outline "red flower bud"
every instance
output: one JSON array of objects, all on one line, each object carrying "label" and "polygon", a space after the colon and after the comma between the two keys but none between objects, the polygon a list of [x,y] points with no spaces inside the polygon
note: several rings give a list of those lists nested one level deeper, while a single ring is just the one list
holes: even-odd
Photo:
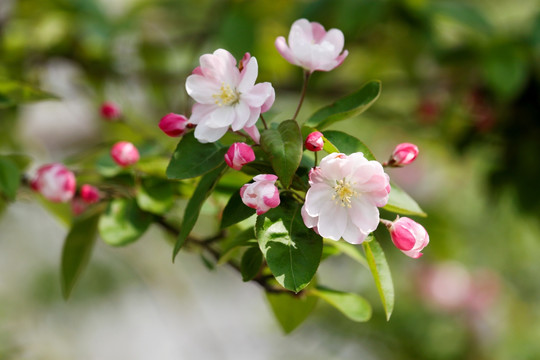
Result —
[{"label": "red flower bud", "polygon": [[323,135],[321,132],[316,131],[311,133],[306,137],[305,144],[306,149],[311,150],[309,151],[317,152],[323,149],[324,144]]},{"label": "red flower bud", "polygon": [[116,120],[120,118],[121,116],[121,111],[119,107],[116,103],[112,102],[106,102],[102,104],[100,111],[102,117],[106,120]]},{"label": "red flower bud", "polygon": [[188,120],[184,115],[174,114],[175,113],[170,113],[161,118],[159,125],[160,129],[167,135],[171,137],[180,137],[185,133]]},{"label": "red flower bud", "polygon": [[411,143],[404,143],[397,145],[393,152],[390,162],[391,165],[406,165],[412,163],[416,158],[419,152],[419,150],[417,146]]},{"label": "red flower bud", "polygon": [[420,251],[429,244],[429,236],[424,227],[411,219],[406,217],[397,218],[389,227],[390,235],[395,246],[408,256],[414,258],[418,258],[423,255]]},{"label": "red flower bud", "polygon": [[140,159],[139,153],[136,147],[132,143],[124,141],[115,143],[111,149],[111,156],[118,165],[122,167],[126,167],[134,164]]}]

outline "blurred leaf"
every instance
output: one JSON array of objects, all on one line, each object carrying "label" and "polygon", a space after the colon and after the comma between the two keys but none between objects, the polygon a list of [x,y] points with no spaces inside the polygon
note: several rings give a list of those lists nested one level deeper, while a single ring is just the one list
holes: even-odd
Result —
[{"label": "blurred leaf", "polygon": [[371,306],[367,300],[357,294],[342,292],[318,286],[317,288],[309,291],[309,294],[319,297],[334,307],[350,319],[357,322],[363,322],[368,321],[371,317],[372,311]]},{"label": "blurred leaf", "polygon": [[505,99],[511,98],[517,95],[524,85],[527,79],[528,65],[525,56],[521,53],[519,49],[511,45],[504,45],[495,47],[487,52],[483,60],[482,67],[483,74],[486,81],[496,94]]},{"label": "blurred leaf", "polygon": [[54,99],[58,99],[58,97],[46,92],[34,88],[28,85],[13,81],[0,80],[0,109],[18,105],[19,104],[36,101]]},{"label": "blurred leaf", "polygon": [[257,247],[249,247],[244,253],[241,260],[241,265],[240,267],[243,281],[246,282],[252,280],[258,273],[260,269],[263,262],[263,256],[260,249]]},{"label": "blurred leaf", "polygon": [[381,81],[375,80],[367,83],[358,91],[343,98],[330,105],[320,109],[309,118],[305,125],[313,127],[321,130],[336,122],[347,119],[360,114],[366,110],[376,101],[380,94],[381,90]]},{"label": "blurred leaf", "polygon": [[[324,239],[326,244],[328,244],[333,247],[339,250],[339,252],[344,254],[369,269],[368,263],[363,254],[360,252],[359,247],[349,243],[345,241],[340,241],[328,240]],[[371,241],[372,235],[369,235],[365,241],[367,242]]]},{"label": "blurred leaf", "polygon": [[3,155],[3,157],[7,158],[15,163],[20,171],[23,172],[26,170],[32,161],[32,159],[30,156],[23,154],[10,154],[6,155]]},{"label": "blurred leaf", "polygon": [[215,270],[215,264],[212,260],[208,259],[205,255],[201,253],[200,256],[203,263],[207,269],[211,271]]},{"label": "blurred leaf", "polygon": [[141,183],[137,188],[136,195],[137,205],[143,210],[160,215],[165,214],[172,206],[174,202],[174,197],[173,184],[168,181],[157,178],[143,178]]},{"label": "blurred leaf", "polygon": [[322,238],[313,231],[305,226],[301,217],[299,204],[295,203],[289,208],[283,202],[280,207],[272,209],[257,218],[256,233],[260,248],[264,255],[269,267],[279,284],[287,289],[297,293],[309,284],[316,272],[322,257]]},{"label": "blurred leaf", "polygon": [[5,156],[0,156],[0,193],[4,194],[9,200],[14,200],[16,196],[17,191],[19,187],[21,178],[21,173],[16,163],[9,158]]},{"label": "blurred leaf", "polygon": [[249,207],[243,203],[239,191],[234,191],[229,200],[223,211],[220,228],[223,229],[242,221],[246,219],[255,214],[255,209]]},{"label": "blurred leaf", "polygon": [[244,8],[243,4],[238,3],[236,6],[229,6],[227,10],[223,14],[224,18],[221,27],[217,33],[219,36],[219,43],[225,48],[232,53],[235,58],[240,59],[246,51],[253,51],[253,46],[255,42],[255,34],[253,30],[257,27],[254,19],[252,18],[243,10]]},{"label": "blurred leaf", "polygon": [[161,177],[165,177],[167,167],[169,163],[169,159],[162,157],[155,156],[147,157],[142,157],[145,156],[141,154],[141,159],[136,165],[137,170],[149,175]]},{"label": "blurred leaf", "polygon": [[75,284],[87,265],[93,249],[97,235],[97,228],[99,219],[104,207],[100,206],[89,210],[79,217],[76,217],[70,230],[64,242],[62,251],[61,268],[61,283],[62,293],[65,299],[68,299]]},{"label": "blurred leaf", "polygon": [[290,333],[304,321],[314,309],[317,303],[318,299],[317,297],[304,295],[298,296],[288,293],[268,293],[267,291],[266,296],[270,304],[272,310],[281,327],[285,333]]},{"label": "blurred leaf", "polygon": [[493,28],[481,11],[472,5],[464,2],[452,1],[439,1],[430,3],[430,9],[434,14],[438,14],[452,19],[479,32],[489,34],[492,32]]},{"label": "blurred leaf", "polygon": [[[323,247],[321,259],[321,262],[328,258],[332,256],[340,255],[341,253],[341,251],[337,248],[333,246],[329,245],[325,242],[323,242]],[[324,238],[323,241],[325,240]]]},{"label": "blurred leaf", "polygon": [[255,235],[254,228],[250,227],[231,237],[225,239],[222,243],[221,256],[217,264],[222,264],[227,262],[230,257],[232,251],[241,246],[253,245],[258,246],[258,244],[255,239]]},{"label": "blurred leaf", "polygon": [[113,200],[109,203],[105,213],[101,216],[98,227],[100,235],[104,242],[113,246],[123,246],[135,241],[142,236],[152,222],[152,216],[140,210],[136,203],[135,199],[118,198]]},{"label": "blurred leaf", "polygon": [[366,258],[370,268],[385,311],[387,320],[389,320],[393,310],[394,304],[394,289],[390,270],[383,251],[380,245],[374,237],[373,240],[369,242],[363,242],[362,244],[366,254]]},{"label": "blurred leaf", "polygon": [[171,179],[184,179],[193,178],[202,175],[224,163],[224,155],[228,149],[216,143],[200,143],[194,136],[194,131],[183,136],[172,156],[171,160],[166,170],[167,177]]},{"label": "blurred leaf", "polygon": [[270,161],[275,172],[284,187],[288,188],[292,181],[294,175],[300,164],[302,156],[302,137],[297,123],[292,120],[287,120],[279,124],[278,129],[268,129],[262,132],[261,137],[261,147],[269,156]]},{"label": "blurred leaf", "polygon": [[73,214],[70,203],[54,202],[47,199],[40,194],[39,193],[38,198],[41,204],[62,223],[67,226],[71,225],[73,218]]},{"label": "blurred leaf", "polygon": [[121,173],[124,169],[114,162],[112,158],[109,153],[104,154],[98,158],[95,165],[97,172],[101,175],[105,177],[113,177]]},{"label": "blurred leaf", "polygon": [[325,141],[324,150],[329,153],[340,152],[348,155],[355,152],[362,152],[367,160],[376,160],[372,153],[365,144],[355,137],[340,131],[334,131],[330,130],[323,133]]},{"label": "blurred leaf", "polygon": [[424,217],[428,216],[420,207],[413,198],[412,198],[402,189],[392,182],[390,182],[391,188],[388,203],[382,208],[395,213],[406,215],[414,215]]},{"label": "blurred leaf", "polygon": [[227,166],[224,161],[220,166],[203,176],[199,182],[192,196],[189,201],[185,210],[179,235],[173,251],[173,261],[178,253],[195,225],[202,207],[204,203],[209,196],[219,180],[226,170]]}]

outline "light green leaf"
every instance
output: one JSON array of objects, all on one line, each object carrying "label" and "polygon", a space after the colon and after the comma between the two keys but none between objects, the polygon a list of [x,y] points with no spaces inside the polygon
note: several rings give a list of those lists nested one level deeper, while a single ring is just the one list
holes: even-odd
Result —
[{"label": "light green leaf", "polygon": [[350,319],[357,322],[363,322],[367,321],[371,318],[372,312],[371,306],[367,300],[356,294],[337,291],[322,287],[318,287],[309,291],[309,295],[313,295],[322,299],[334,307]]},{"label": "light green leaf", "polygon": [[367,146],[362,142],[358,139],[350,135],[343,132],[330,130],[323,133],[325,142],[323,148],[326,152],[330,153],[337,152],[343,153],[348,155],[355,152],[362,152],[367,160],[376,160],[374,156]]},{"label": "light green leaf", "polygon": [[481,33],[491,34],[493,27],[488,21],[481,11],[480,11],[473,5],[462,2],[450,1],[438,1],[430,4],[430,10],[435,14],[452,19]]},{"label": "light green leaf", "polygon": [[246,219],[255,214],[255,209],[249,207],[244,204],[241,199],[239,190],[234,191],[229,200],[223,211],[220,228],[223,229],[242,221]]},{"label": "light green leaf", "polygon": [[221,256],[218,262],[219,265],[226,263],[231,257],[233,252],[240,246],[254,245],[259,245],[255,239],[255,234],[254,229],[255,228],[251,227],[231,236],[225,239],[222,243]]},{"label": "light green leaf", "polygon": [[366,110],[376,101],[380,94],[381,90],[381,81],[375,80],[367,83],[359,90],[339,100],[334,103],[319,110],[311,116],[312,117],[304,124],[321,130],[336,122],[347,119],[360,114]]},{"label": "light green leaf", "polygon": [[300,214],[300,205],[296,203],[290,204],[281,203],[280,207],[272,209],[265,214],[258,217],[256,225],[256,233],[261,251],[264,255],[269,267],[279,284],[287,289],[297,293],[309,284],[316,272],[322,257],[322,238],[313,231],[305,226]]},{"label": "light green leaf", "polygon": [[6,196],[10,200],[14,200],[18,189],[20,184],[21,177],[21,173],[17,164],[9,158],[4,156],[0,156],[0,193]]},{"label": "light green leaf", "polygon": [[376,239],[371,240],[373,241],[362,243],[366,256],[369,265],[386,314],[387,320],[389,320],[393,310],[394,304],[394,289],[390,270],[383,251]]},{"label": "light green leaf", "polygon": [[55,99],[59,99],[55,95],[36,89],[28,85],[19,82],[2,80],[0,83],[0,109],[18,105],[19,104],[42,100]]},{"label": "light green leaf", "polygon": [[[345,241],[336,241],[328,239],[324,239],[324,243],[333,247],[339,250],[339,251],[367,268],[369,268],[367,261],[362,253],[360,252],[359,247],[349,243]],[[369,235],[368,239],[364,240],[369,242],[373,235]]]},{"label": "light green leaf", "polygon": [[203,204],[209,196],[219,180],[226,170],[227,166],[224,161],[222,164],[202,177],[186,207],[179,235],[173,251],[173,261],[193,228],[198,218]]},{"label": "light green leaf", "polygon": [[276,174],[284,187],[288,188],[292,181],[294,175],[300,164],[302,156],[302,136],[297,123],[292,120],[287,120],[278,125],[278,129],[266,129],[261,135],[261,147],[268,155],[273,168]]},{"label": "light green leaf", "polygon": [[268,293],[267,291],[266,296],[270,304],[272,310],[281,327],[285,333],[290,333],[305,321],[305,320],[314,309],[319,298],[312,296],[307,296],[303,294],[298,296],[288,293]]},{"label": "light green leaf", "polygon": [[184,179],[193,178],[204,174],[224,163],[224,156],[227,151],[226,148],[217,143],[200,143],[194,136],[194,131],[183,136],[172,156],[171,160],[166,170],[167,177],[171,179]]},{"label": "light green leaf", "polygon": [[91,256],[97,235],[97,230],[98,222],[104,207],[100,206],[89,210],[79,217],[75,218],[72,226],[64,242],[62,251],[61,268],[61,283],[62,293],[65,299],[69,297],[72,290],[78,279],[84,270]]},{"label": "light green leaf", "polygon": [[98,227],[100,235],[104,242],[113,246],[122,246],[135,241],[142,236],[152,222],[152,216],[140,210],[136,203],[135,199],[118,198],[113,200],[109,203],[105,213],[101,216]]},{"label": "light green leaf", "polygon": [[168,181],[157,178],[143,178],[141,183],[137,188],[136,195],[137,205],[143,210],[160,215],[165,214],[172,206],[174,202],[174,193],[172,184]]},{"label": "light green leaf", "polygon": [[249,247],[244,253],[241,260],[241,265],[240,267],[243,281],[246,282],[252,280],[258,273],[260,269],[263,262],[263,255],[258,247]]},{"label": "light green leaf", "polygon": [[391,181],[391,189],[388,202],[383,208],[388,211],[400,214],[407,215],[414,215],[424,217],[428,216],[420,207],[415,200],[411,197],[403,190]]}]

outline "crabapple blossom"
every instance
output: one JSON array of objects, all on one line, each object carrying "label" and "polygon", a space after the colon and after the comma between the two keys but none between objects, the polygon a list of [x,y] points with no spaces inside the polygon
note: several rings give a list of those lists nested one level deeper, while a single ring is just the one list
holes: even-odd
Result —
[{"label": "crabapple blossom", "polygon": [[305,19],[299,19],[292,24],[288,39],[288,44],[283,36],[278,37],[275,41],[275,45],[278,51],[289,63],[299,66],[312,73],[315,71],[329,71],[340,65],[348,55],[347,49],[342,52],[344,45],[344,35],[339,29],[331,29],[328,31],[320,24],[316,22],[310,22]]},{"label": "crabapple blossom", "polygon": [[418,258],[422,256],[421,250],[429,244],[429,236],[424,227],[411,219],[406,217],[398,217],[398,218],[388,226],[389,231],[394,245],[406,255],[413,258]]},{"label": "crabapple blossom", "polygon": [[276,175],[268,174],[261,174],[254,177],[254,183],[246,184],[240,189],[240,195],[244,204],[256,210],[257,216],[266,213],[269,209],[277,207],[280,203],[279,192],[275,184],[278,178]]},{"label": "crabapple blossom", "polygon": [[136,147],[132,143],[124,141],[120,141],[113,145],[111,149],[111,156],[118,165],[122,167],[126,167],[135,164],[140,159],[139,153]]},{"label": "crabapple blossom", "polygon": [[73,198],[76,188],[76,180],[74,174],[62,164],[58,163],[53,163],[42,166],[38,169],[36,174],[31,183],[31,187],[36,191],[41,193],[44,197],[53,202],[67,202]]},{"label": "crabapple blossom", "polygon": [[324,144],[323,135],[321,132],[316,131],[311,133],[307,136],[307,137],[305,141],[305,147],[310,151],[317,152],[323,149]]},{"label": "crabapple blossom", "polygon": [[269,82],[254,84],[258,74],[258,64],[256,58],[246,54],[241,62],[241,71],[236,65],[236,61],[230,53],[223,49],[219,49],[210,54],[200,56],[200,64],[186,80],[186,91],[196,102],[193,107],[190,123],[197,124],[194,135],[201,143],[214,142],[223,136],[229,128],[236,131],[249,128],[253,136],[257,137],[259,131],[254,127],[261,113],[269,109],[275,99],[275,91]]},{"label": "crabapple blossom", "polygon": [[236,170],[241,170],[244,165],[250,162],[255,160],[255,156],[254,152],[250,146],[244,143],[233,143],[225,155],[225,160],[228,166]]},{"label": "crabapple blossom", "polygon": [[188,120],[184,115],[174,114],[175,113],[170,113],[161,118],[159,125],[160,129],[167,135],[171,137],[177,137],[181,136],[185,133]]},{"label": "crabapple blossom", "polygon": [[354,244],[362,243],[369,234],[377,228],[379,221],[379,207],[386,205],[389,197],[390,188],[388,175],[384,172],[382,165],[376,161],[368,161],[360,151],[349,155],[334,153],[328,155],[322,159],[320,165],[312,170],[309,175],[310,188],[306,194],[305,202],[301,213],[305,224],[308,228],[312,228],[322,236],[334,240],[342,238],[348,242]]},{"label": "crabapple blossom", "polygon": [[411,143],[402,143],[397,145],[393,152],[392,156],[389,163],[394,166],[406,165],[412,163],[416,158],[419,152],[419,150],[417,146]]},{"label": "crabapple blossom", "polygon": [[100,197],[99,190],[95,187],[91,185],[87,184],[85,184],[81,187],[80,192],[80,196],[82,200],[86,203],[91,204],[99,201]]},{"label": "crabapple blossom", "polygon": [[120,118],[121,116],[121,112],[120,108],[116,103],[109,101],[103,103],[100,109],[101,116],[105,119],[108,120],[116,120]]}]

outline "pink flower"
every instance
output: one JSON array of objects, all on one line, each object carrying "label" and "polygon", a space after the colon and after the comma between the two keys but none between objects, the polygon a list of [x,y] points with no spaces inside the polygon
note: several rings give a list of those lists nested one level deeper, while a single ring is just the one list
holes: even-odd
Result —
[{"label": "pink flower", "polygon": [[254,133],[257,128],[253,129],[261,113],[267,110],[272,105],[275,94],[272,86],[269,82],[255,84],[258,71],[258,63],[254,57],[244,56],[242,70],[236,67],[236,60],[227,50],[219,49],[212,54],[206,54],[200,57],[200,64],[186,80],[186,89],[188,93],[196,102],[193,107],[190,123],[197,124],[194,135],[201,143],[214,142],[221,138],[230,127],[234,132],[248,127]]},{"label": "pink flower", "polygon": [[324,144],[323,135],[321,132],[316,131],[311,133],[307,136],[307,137],[305,141],[305,147],[310,151],[317,152],[323,149]]},{"label": "pink flower", "polygon": [[278,177],[270,174],[262,174],[254,177],[255,183],[245,184],[240,190],[240,195],[244,204],[256,210],[257,215],[265,214],[269,209],[277,207],[280,203],[279,192],[275,184]]},{"label": "pink flower", "polygon": [[185,133],[188,120],[184,115],[174,114],[175,113],[170,113],[161,118],[159,125],[160,129],[167,135],[171,137],[180,137]]},{"label": "pink flower", "polygon": [[395,246],[408,256],[414,258],[418,258],[423,255],[420,251],[428,245],[429,241],[429,236],[424,227],[411,219],[406,217],[398,217],[389,227],[390,235]]},{"label": "pink flower", "polygon": [[412,163],[416,158],[419,152],[419,150],[417,146],[411,143],[402,143],[397,145],[393,152],[391,159],[389,164],[395,166],[406,165]]},{"label": "pink flower", "polygon": [[120,141],[113,145],[111,149],[111,156],[118,165],[122,167],[126,167],[134,164],[140,159],[139,153],[136,147],[132,143],[124,141]]},{"label": "pink flower", "polygon": [[87,184],[86,184],[81,187],[80,192],[81,199],[86,203],[91,204],[99,201],[100,197],[100,195],[99,190],[95,187],[91,185]]},{"label": "pink flower", "polygon": [[102,104],[100,111],[102,117],[107,120],[116,120],[120,118],[121,116],[121,111],[119,107],[116,103],[112,102],[109,101]]},{"label": "pink flower", "polygon": [[327,33],[322,25],[316,22],[310,22],[305,19],[299,19],[292,24],[288,39],[288,47],[284,37],[281,36],[276,39],[275,44],[278,51],[287,61],[294,65],[300,66],[311,73],[315,71],[329,71],[340,65],[348,55],[347,49],[342,52],[344,45],[344,35],[339,29],[330,29]]},{"label": "pink flower", "polygon": [[225,155],[225,160],[228,166],[236,170],[241,170],[244,165],[250,162],[255,160],[255,156],[254,152],[250,146],[244,143],[233,143]]},{"label": "pink flower", "polygon": [[73,198],[76,188],[76,182],[75,175],[62,164],[58,163],[52,163],[39,168],[34,178],[31,182],[32,189],[41,193],[47,199],[54,202],[67,202]]},{"label": "pink flower", "polygon": [[309,228],[314,228],[321,236],[334,240],[342,238],[351,244],[358,244],[364,241],[367,236],[377,228],[379,221],[379,207],[386,205],[389,195],[389,177],[384,171],[381,164],[376,161],[368,161],[360,151],[349,156],[339,153],[332,153],[321,160],[320,166],[313,169],[309,175],[310,188],[306,194],[305,202],[301,212],[305,225]]}]

